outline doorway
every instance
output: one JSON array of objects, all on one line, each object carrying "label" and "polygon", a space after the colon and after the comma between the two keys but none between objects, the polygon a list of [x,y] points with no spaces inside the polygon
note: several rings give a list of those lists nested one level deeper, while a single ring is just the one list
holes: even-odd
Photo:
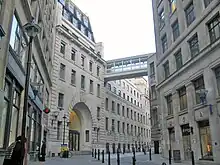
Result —
[{"label": "doorway", "polygon": [[154,141],[154,152],[155,154],[159,154],[159,141]]},{"label": "doorway", "polygon": [[190,160],[191,158],[191,141],[190,134],[191,130],[190,129],[189,124],[187,124],[182,126],[181,125],[182,131],[183,144],[184,154],[184,160]]},{"label": "doorway", "polygon": [[74,130],[70,130],[69,133],[69,147],[70,151],[79,151],[80,150],[80,146],[79,148],[80,144],[80,133],[79,132]]}]

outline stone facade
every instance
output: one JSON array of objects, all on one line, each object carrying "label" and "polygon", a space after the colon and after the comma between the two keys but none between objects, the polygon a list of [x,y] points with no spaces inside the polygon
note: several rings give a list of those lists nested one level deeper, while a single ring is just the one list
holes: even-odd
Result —
[{"label": "stone facade", "polygon": [[[214,160],[215,163],[220,163],[220,159],[218,155],[220,154],[220,149],[219,112],[219,87],[219,67],[220,63],[219,48],[219,34],[216,30],[216,27],[219,27],[219,0],[207,1],[209,0],[199,1],[195,0],[191,1],[181,1],[153,0],[153,9],[155,29],[155,35],[157,54],[156,64],[157,68],[157,88],[159,96],[162,124],[162,144],[164,157],[168,157],[168,152],[171,148],[173,154],[174,150],[180,151],[180,156],[182,160],[191,159],[190,150],[194,151],[195,160],[202,159]],[[204,98],[202,94],[206,94]]]},{"label": "stone facade", "polygon": [[[131,150],[132,144],[136,144],[137,148],[143,144],[148,144],[150,140],[149,102],[138,88],[132,82],[125,80],[120,81],[122,86],[114,82],[104,82],[104,75],[106,71],[106,63],[103,59],[103,43],[95,43],[90,23],[88,17],[78,9],[76,5],[70,2],[65,4],[61,1],[57,3],[56,14],[56,37],[54,45],[53,67],[52,78],[51,110],[49,121],[50,132],[48,149],[51,156],[57,156],[60,152],[60,147],[62,143],[67,144],[70,150],[76,152],[91,152],[92,148],[97,148],[106,150],[115,151],[119,147],[127,151]],[[82,27],[76,26],[75,18]],[[122,114],[122,106],[124,106],[124,117]],[[74,16],[70,13],[79,13]],[[124,134],[122,127],[124,121]],[[112,110],[112,104],[114,107],[114,113]],[[113,119],[115,123],[111,127]],[[108,108],[106,101],[108,97]],[[130,115],[132,110],[132,120]],[[123,82],[126,86],[122,87]],[[122,91],[119,97],[119,91]],[[127,116],[127,107],[129,115]],[[125,93],[124,99],[122,94]],[[111,86],[111,90],[107,87]],[[136,134],[134,132],[136,126]],[[136,93],[139,93],[137,98]],[[66,118],[64,122],[64,115]],[[129,87],[127,92],[127,86]]]},{"label": "stone facade", "polygon": [[[40,34],[35,37],[32,47],[32,59],[31,76],[30,80],[31,84],[29,90],[29,106],[27,120],[26,136],[29,142],[28,147],[29,155],[31,160],[37,146],[41,145],[42,139],[47,140],[47,115],[43,113],[44,108],[50,106],[49,98],[50,92],[50,88],[52,84],[50,78],[50,71],[52,67],[51,57],[52,57],[53,34],[54,24],[54,19],[53,14],[55,5],[53,0],[43,1],[37,1],[23,0],[19,1],[13,0],[1,1],[1,12],[0,19],[6,34],[4,38],[1,41],[1,60],[0,77],[0,89],[3,89],[3,98],[0,99],[3,103],[1,105],[0,120],[1,126],[0,139],[0,150],[3,156],[7,146],[14,142],[16,137],[20,135],[23,109],[25,78],[27,55],[29,37],[23,31],[22,26],[31,21],[33,16],[36,23],[38,23],[42,30]],[[39,93],[35,96],[33,92],[36,89]]]}]

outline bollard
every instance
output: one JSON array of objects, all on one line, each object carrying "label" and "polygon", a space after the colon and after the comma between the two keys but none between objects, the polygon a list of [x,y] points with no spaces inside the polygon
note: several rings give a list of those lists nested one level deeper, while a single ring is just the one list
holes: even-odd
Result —
[{"label": "bollard", "polygon": [[171,162],[172,155],[171,154],[171,150],[169,150],[169,165],[173,164]]},{"label": "bollard", "polygon": [[94,157],[94,149],[92,149],[92,157]]},{"label": "bollard", "polygon": [[95,157],[96,159],[97,152],[95,148]]},{"label": "bollard", "polygon": [[102,150],[102,163],[104,163],[104,150]]},{"label": "bollard", "polygon": [[192,150],[191,153],[192,165],[195,165],[194,154],[194,152]]},{"label": "bollard", "polygon": [[149,150],[149,160],[151,161],[152,160],[151,153],[151,147]]},{"label": "bollard", "polygon": [[108,151],[108,165],[110,165],[110,151]]},{"label": "bollard", "polygon": [[136,163],[135,150],[133,148],[133,155],[132,159],[133,161],[133,165],[137,164]]},{"label": "bollard", "polygon": [[100,160],[100,149],[98,149],[98,160]]},{"label": "bollard", "polygon": [[120,152],[118,148],[117,153],[117,165],[120,165]]}]

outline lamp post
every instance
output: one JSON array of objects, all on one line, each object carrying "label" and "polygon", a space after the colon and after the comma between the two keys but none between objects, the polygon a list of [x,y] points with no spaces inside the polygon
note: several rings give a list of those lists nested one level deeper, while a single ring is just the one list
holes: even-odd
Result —
[{"label": "lamp post", "polygon": [[[26,74],[25,85],[24,98],[24,102],[23,113],[22,120],[21,141],[21,149],[22,155],[24,155],[25,149],[25,138],[26,122],[26,118],[28,107],[28,102],[29,94],[28,96],[29,91],[30,79],[31,59],[32,49],[32,44],[34,37],[36,37],[37,34],[40,33],[41,29],[39,25],[35,24],[33,19],[32,17],[32,21],[24,25],[23,28],[24,32],[26,32],[29,37],[29,41],[28,56],[27,61]],[[23,164],[23,159],[21,159],[21,164]]]},{"label": "lamp post", "polygon": [[63,146],[65,143],[65,125],[66,123],[65,122],[67,117],[66,116],[65,114],[63,117],[64,121],[64,125],[63,136]]}]

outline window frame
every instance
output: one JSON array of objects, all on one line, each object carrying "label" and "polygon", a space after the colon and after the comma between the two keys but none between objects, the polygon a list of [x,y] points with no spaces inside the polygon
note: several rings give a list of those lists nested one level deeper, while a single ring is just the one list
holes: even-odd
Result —
[{"label": "window frame", "polygon": [[197,33],[193,35],[188,41],[190,51],[191,55],[191,57],[194,57],[198,55],[200,51],[199,44],[198,36]]},{"label": "window frame", "polygon": [[171,26],[172,28],[173,38],[174,42],[177,40],[180,35],[180,32],[178,19],[175,21],[174,22]]},{"label": "window frame", "polygon": [[185,86],[181,88],[178,90],[179,97],[180,111],[187,109],[187,98],[186,87]]},{"label": "window frame", "polygon": [[164,74],[166,80],[170,75],[169,61],[166,61],[163,65],[164,69]]},{"label": "window frame", "polygon": [[182,52],[180,48],[174,55],[175,56],[176,66],[176,70],[180,70],[178,69],[182,68],[183,64],[182,59]]},{"label": "window frame", "polygon": [[190,2],[185,9],[185,14],[186,22],[187,26],[189,26],[194,22],[196,18],[194,4],[192,0],[191,4]]},{"label": "window frame", "polygon": [[168,115],[173,115],[173,105],[172,94],[170,94],[166,96],[167,109]]},{"label": "window frame", "polygon": [[167,34],[166,36],[166,34],[162,36],[161,41],[162,48],[162,52],[165,53],[168,48]]}]

